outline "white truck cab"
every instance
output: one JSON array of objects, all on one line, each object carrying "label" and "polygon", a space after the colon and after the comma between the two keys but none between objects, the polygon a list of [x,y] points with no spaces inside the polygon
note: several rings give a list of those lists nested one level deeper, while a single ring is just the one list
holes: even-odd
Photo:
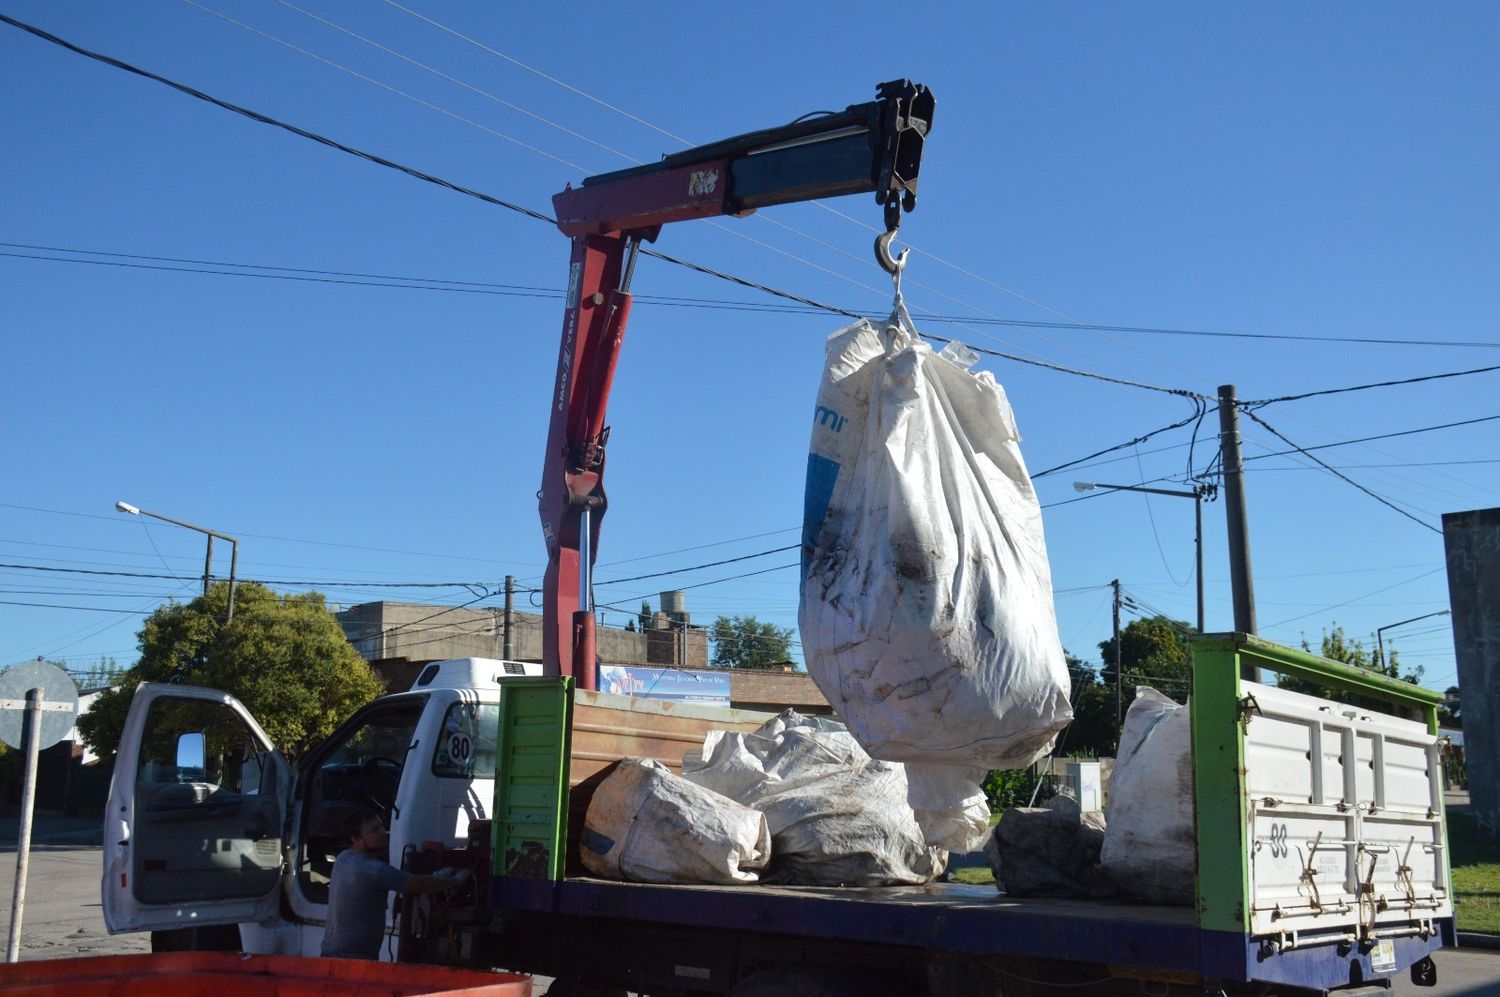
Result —
[{"label": "white truck cab", "polygon": [[102,896],[105,923],[111,933],[239,924],[244,952],[317,956],[327,915],[328,889],[333,860],[346,843],[341,826],[352,811],[365,805],[389,818],[391,863],[428,841],[456,848],[467,844],[470,821],[491,817],[499,704],[507,678],[541,674],[541,664],[469,658],[428,663],[409,691],[383,696],[359,710],[292,768],[244,706],[227,693],[199,687],[152,683],[137,688],[122,734],[105,815]]}]

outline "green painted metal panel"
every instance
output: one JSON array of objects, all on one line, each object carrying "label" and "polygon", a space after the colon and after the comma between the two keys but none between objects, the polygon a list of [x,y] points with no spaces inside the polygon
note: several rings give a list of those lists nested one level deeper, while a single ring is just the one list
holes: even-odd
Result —
[{"label": "green painted metal panel", "polygon": [[1245,757],[1240,678],[1243,667],[1252,665],[1275,673],[1308,679],[1327,687],[1366,695],[1415,712],[1435,735],[1437,706],[1443,702],[1443,695],[1405,682],[1241,633],[1195,635],[1191,640],[1193,679],[1191,714],[1196,812],[1198,922],[1201,928],[1247,933],[1249,900],[1248,810],[1245,795]]},{"label": "green painted metal panel", "polygon": [[1195,795],[1197,852],[1197,915],[1200,928],[1239,933],[1247,933],[1248,853],[1244,843],[1248,825],[1244,792],[1243,730],[1239,722],[1240,664],[1234,644],[1203,638],[1193,640],[1193,684],[1190,704]]},{"label": "green painted metal panel", "polygon": [[493,875],[558,881],[563,876],[567,828],[568,736],[571,728],[572,678],[511,678],[502,684],[498,737],[492,846]]}]

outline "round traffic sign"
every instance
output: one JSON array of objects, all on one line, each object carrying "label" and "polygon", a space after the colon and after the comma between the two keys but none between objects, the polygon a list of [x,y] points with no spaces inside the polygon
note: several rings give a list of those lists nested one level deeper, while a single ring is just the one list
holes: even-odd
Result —
[{"label": "round traffic sign", "polygon": [[71,677],[57,666],[41,661],[34,661],[16,665],[0,674],[0,741],[14,748],[22,748],[27,694],[30,689],[40,689],[42,704],[38,750],[48,747],[63,739],[74,724],[77,711],[77,689]]}]

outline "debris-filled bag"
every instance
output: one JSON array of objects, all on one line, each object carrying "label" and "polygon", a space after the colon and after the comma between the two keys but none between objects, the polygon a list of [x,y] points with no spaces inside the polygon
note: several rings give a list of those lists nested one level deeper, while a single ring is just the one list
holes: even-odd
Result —
[{"label": "debris-filled bag", "polygon": [[1019,449],[1017,427],[1003,389],[988,372],[971,373],[951,348],[938,355],[919,339],[898,299],[896,314],[884,326],[863,320],[831,336],[814,418],[806,481],[800,628],[808,670],[856,738],[874,758],[908,763],[909,797],[930,843],[960,852],[975,849],[989,826],[981,783],[987,770],[1025,767],[1051,749],[1056,733],[1070,721],[1069,682],[1056,624],[1040,509]]},{"label": "debris-filled bag", "polygon": [[1141,686],[1128,710],[1116,760],[1110,777],[1101,862],[1107,872],[1128,894],[1149,902],[1172,905],[1191,905],[1194,901],[1194,880],[1197,858],[1194,819],[1195,794],[1192,769],[1190,710],[1153,689]]},{"label": "debris-filled bag", "polygon": [[626,758],[599,784],[588,807],[579,850],[583,865],[589,872],[607,878],[640,882],[727,884],[754,882],[770,858],[770,839],[765,816],[676,775],[658,761]]},{"label": "debris-filled bag", "polygon": [[1098,899],[1116,895],[1119,890],[1101,866],[1100,855],[1106,827],[1104,815],[1097,811],[1083,812],[1074,798],[1059,794],[1040,808],[1010,808],[1004,812],[984,850],[999,887],[1008,895],[1019,897],[1072,897]]},{"label": "debris-filled bag", "polygon": [[709,730],[701,751],[691,751],[684,756],[683,777],[765,814],[772,838],[772,859],[763,881],[807,885],[887,886],[925,884],[943,871],[947,854],[926,844],[907,800],[906,776],[903,765],[871,759],[840,722],[829,718],[805,716],[788,709],[751,734]]}]

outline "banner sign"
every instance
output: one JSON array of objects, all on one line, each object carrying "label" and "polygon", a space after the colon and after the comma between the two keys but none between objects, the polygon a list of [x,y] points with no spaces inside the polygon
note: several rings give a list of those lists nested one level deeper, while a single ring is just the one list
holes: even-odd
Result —
[{"label": "banner sign", "polygon": [[677,701],[710,703],[728,706],[730,701],[730,678],[727,672],[693,670],[644,666],[601,665],[598,670],[598,686],[601,691],[616,694]]}]

